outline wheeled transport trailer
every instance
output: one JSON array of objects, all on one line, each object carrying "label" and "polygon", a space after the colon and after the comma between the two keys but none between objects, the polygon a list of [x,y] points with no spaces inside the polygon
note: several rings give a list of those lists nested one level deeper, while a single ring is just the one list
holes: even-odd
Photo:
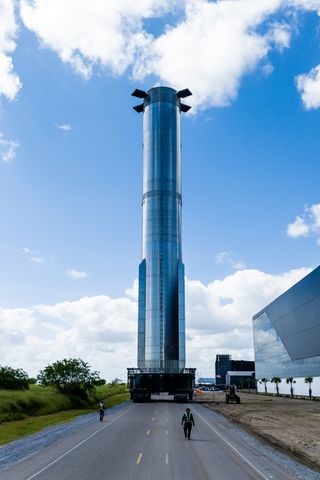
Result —
[{"label": "wheeled transport trailer", "polygon": [[135,368],[128,368],[128,385],[131,399],[135,402],[147,402],[151,400],[151,395],[166,392],[170,395],[174,395],[174,401],[179,402],[187,402],[188,400],[192,400],[195,381],[195,368],[184,369],[181,373],[147,373]]}]

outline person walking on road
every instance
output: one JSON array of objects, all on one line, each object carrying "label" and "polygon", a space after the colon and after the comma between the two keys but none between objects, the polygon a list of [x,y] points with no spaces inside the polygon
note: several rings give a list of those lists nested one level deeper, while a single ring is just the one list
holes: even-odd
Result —
[{"label": "person walking on road", "polygon": [[186,408],[186,413],[183,414],[181,425],[183,425],[184,430],[185,438],[188,438],[190,441],[191,430],[193,425],[194,426],[195,425],[193,416],[191,412],[190,413],[190,408]]},{"label": "person walking on road", "polygon": [[101,400],[98,405],[98,409],[99,413],[100,421],[104,421],[103,420],[105,414],[106,408],[103,400]]}]

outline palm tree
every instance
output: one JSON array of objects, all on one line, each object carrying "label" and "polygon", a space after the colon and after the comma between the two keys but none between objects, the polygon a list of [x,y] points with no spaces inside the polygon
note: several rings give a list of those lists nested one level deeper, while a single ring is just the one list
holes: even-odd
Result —
[{"label": "palm tree", "polygon": [[279,377],[273,377],[271,380],[272,383],[275,383],[276,387],[276,393],[278,397],[279,395],[279,383],[281,383],[281,378]]},{"label": "palm tree", "polygon": [[305,379],[305,383],[309,385],[309,399],[312,400],[312,392],[311,385],[313,381],[313,377],[306,377]]},{"label": "palm tree", "polygon": [[265,392],[266,396],[267,394],[267,382],[269,382],[269,380],[265,378],[263,378],[260,380],[261,381],[259,382],[264,384]]},{"label": "palm tree", "polygon": [[294,398],[293,391],[293,383],[296,383],[294,379],[292,378],[294,377],[290,377],[286,378],[286,383],[289,384],[290,384],[290,392],[291,398]]}]

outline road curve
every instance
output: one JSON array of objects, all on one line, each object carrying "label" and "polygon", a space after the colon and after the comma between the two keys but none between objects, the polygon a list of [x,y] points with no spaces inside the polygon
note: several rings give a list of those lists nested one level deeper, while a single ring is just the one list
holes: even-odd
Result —
[{"label": "road curve", "polygon": [[0,471],[0,480],[103,480],[107,479],[122,480],[161,480],[165,479],[202,480],[276,480],[313,479],[320,478],[316,473],[290,460],[283,454],[272,454],[270,447],[265,447],[263,443],[236,429],[230,421],[198,404],[190,404],[196,424],[190,441],[185,439],[180,422],[186,405],[169,402],[153,402],[145,404],[130,404],[108,415],[103,423],[93,423],[37,452],[4,470]]}]

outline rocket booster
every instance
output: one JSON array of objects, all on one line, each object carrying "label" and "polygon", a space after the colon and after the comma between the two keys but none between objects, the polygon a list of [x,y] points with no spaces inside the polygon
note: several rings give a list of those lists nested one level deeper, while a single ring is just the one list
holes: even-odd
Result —
[{"label": "rocket booster", "polygon": [[141,370],[153,372],[181,372],[185,366],[185,313],[184,266],[182,261],[181,234],[181,209],[182,205],[181,184],[180,123],[180,111],[187,112],[191,107],[180,102],[182,98],[192,95],[188,89],[179,91],[166,87],[155,87],[146,92],[136,89],[132,95],[143,99],[143,103],[134,107],[137,112],[143,112],[143,143],[144,147],[143,170],[143,195],[142,199],[143,219],[142,261],[139,267],[138,336],[138,366]]}]

